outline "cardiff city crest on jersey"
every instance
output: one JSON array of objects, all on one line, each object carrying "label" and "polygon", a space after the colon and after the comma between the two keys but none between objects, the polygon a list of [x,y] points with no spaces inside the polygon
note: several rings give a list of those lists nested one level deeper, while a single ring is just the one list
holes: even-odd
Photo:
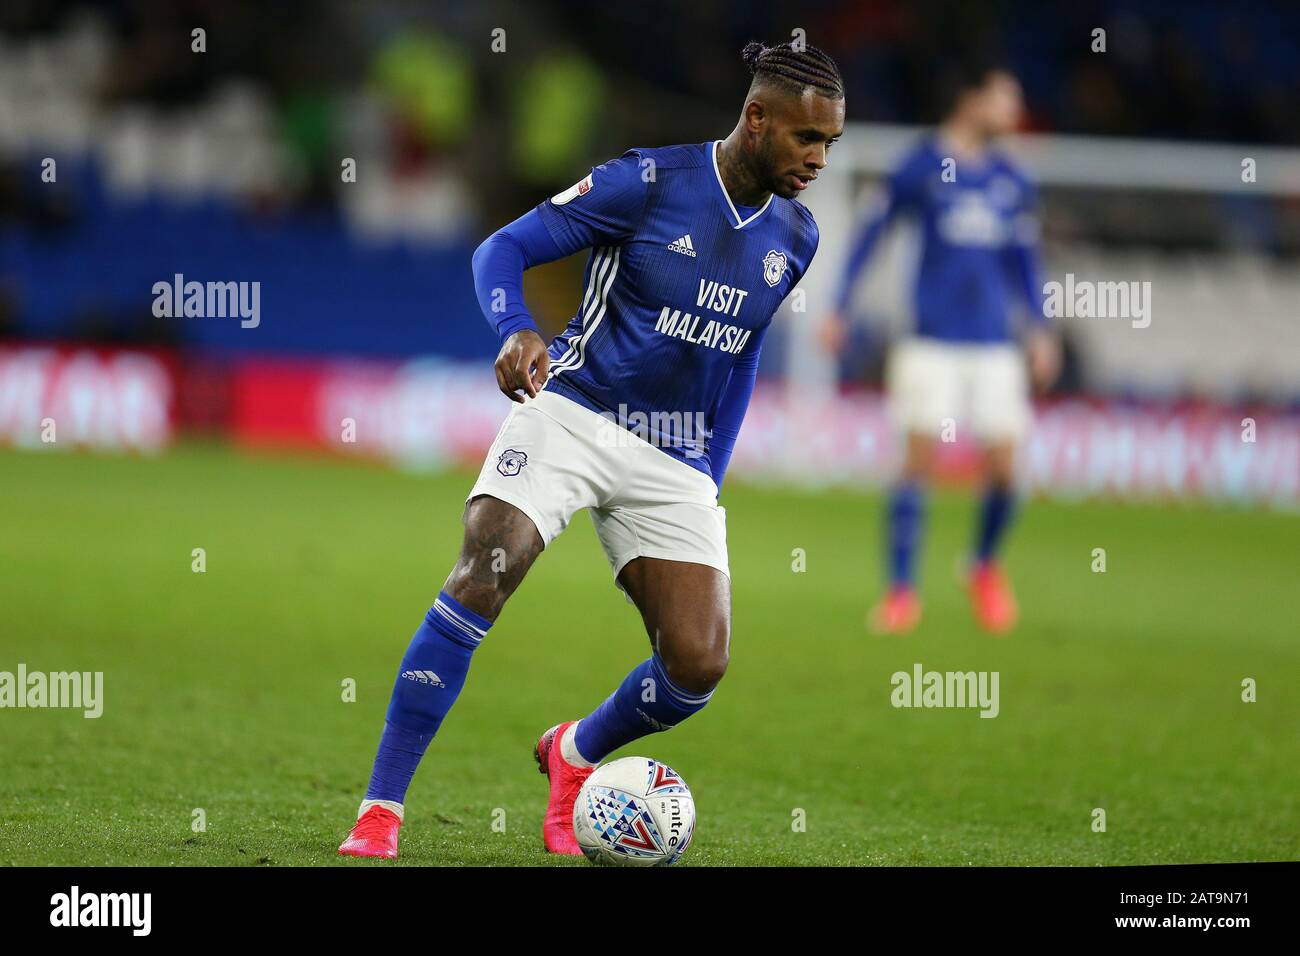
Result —
[{"label": "cardiff city crest on jersey", "polygon": [[763,259],[764,279],[770,287],[775,287],[780,280],[787,268],[787,258],[784,253],[774,250],[770,250]]}]

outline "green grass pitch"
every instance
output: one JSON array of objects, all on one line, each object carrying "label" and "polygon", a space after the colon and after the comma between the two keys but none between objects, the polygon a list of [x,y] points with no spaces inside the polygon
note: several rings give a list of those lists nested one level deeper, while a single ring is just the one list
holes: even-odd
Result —
[{"label": "green grass pitch", "polygon": [[[683,773],[697,797],[699,828],[683,864],[1132,864],[1294,859],[1300,856],[1300,645],[1297,641],[1300,518],[1263,512],[1181,506],[1027,503],[1006,559],[1022,601],[1023,625],[1010,639],[990,639],[974,629],[953,566],[970,536],[971,500],[960,493],[936,496],[924,554],[925,619],[916,635],[885,640],[867,635],[862,618],[879,580],[879,496],[842,491],[816,493],[733,484],[726,491],[735,607],[731,669],[708,708],[685,725],[622,750],[661,758]],[[425,478],[342,461],[239,456],[224,449],[189,444],[159,459],[0,453],[0,669],[104,671],[104,716],[92,720],[70,710],[0,710],[0,864],[391,865],[335,857],[364,788],[398,660],[456,554],[467,473]],[[546,857],[539,834],[546,789],[528,751],[542,729],[588,711],[648,652],[638,616],[614,588],[588,519],[582,516],[539,562],[476,656],[467,687],[413,782],[399,865],[586,864]],[[928,670],[999,671],[1001,714],[892,708],[890,675],[920,662]],[[1107,572],[1091,572],[1093,548],[1106,548]],[[206,573],[191,571],[192,549],[206,549]],[[1257,681],[1257,703],[1241,701],[1246,677]],[[1106,810],[1106,832],[1092,832],[1094,807]],[[806,571],[792,571],[794,548],[806,553]],[[342,700],[347,678],[356,681],[356,702]],[[203,809],[207,829],[193,832],[194,810]]]}]

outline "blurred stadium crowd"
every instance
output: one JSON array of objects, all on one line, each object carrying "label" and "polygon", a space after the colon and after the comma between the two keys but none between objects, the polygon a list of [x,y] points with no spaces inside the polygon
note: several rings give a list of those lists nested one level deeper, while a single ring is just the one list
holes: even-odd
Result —
[{"label": "blurred stadium crowd", "polygon": [[[1294,4],[1133,1],[1062,5],[1015,0],[985,4],[865,0],[823,3],[666,2],[652,5],[573,1],[428,3],[403,0],[243,3],[214,0],[8,0],[0,9],[0,340],[164,347],[186,356],[193,381],[229,355],[487,359],[496,347],[474,298],[469,261],[480,238],[628,146],[705,140],[728,130],[747,81],[738,51],[749,38],[778,42],[796,25],[839,60],[845,79],[850,123],[923,124],[933,120],[953,58],[976,48],[1010,66],[1023,81],[1033,133],[1300,146],[1300,10]],[[1300,256],[1300,183],[1286,195],[1045,188],[1043,214],[1049,271],[1153,278],[1180,325],[1163,324],[1135,353],[1132,340],[1066,327],[1070,361],[1060,390],[1294,405],[1300,399],[1297,261]],[[261,281],[264,321],[253,335],[235,322],[156,317],[150,287],[175,276]],[[572,261],[530,272],[529,292],[540,320],[558,329],[573,310],[581,263]],[[849,381],[877,382],[881,344],[872,332],[843,363]],[[838,270],[847,238],[824,232],[817,269]],[[781,373],[789,340],[774,336],[763,374]],[[863,313],[891,308],[890,297],[869,292]],[[1089,48],[1096,28],[1107,31],[1105,56]],[[857,172],[853,192],[870,188],[871,176]]]}]

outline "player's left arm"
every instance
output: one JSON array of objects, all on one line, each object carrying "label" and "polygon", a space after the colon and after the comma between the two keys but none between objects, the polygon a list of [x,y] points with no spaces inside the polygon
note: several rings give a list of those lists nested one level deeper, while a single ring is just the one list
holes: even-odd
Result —
[{"label": "player's left arm", "polygon": [[709,455],[711,474],[720,494],[723,481],[756,381],[762,342],[766,332],[765,328],[750,339],[747,348],[738,356],[725,387],[716,412],[709,444]]},{"label": "player's left arm", "polygon": [[1060,370],[1060,344],[1057,332],[1045,313],[1040,246],[1040,228],[1037,212],[1036,191],[1031,184],[1023,183],[1025,198],[1013,223],[1011,240],[1007,247],[1010,268],[1020,288],[1030,321],[1025,340],[1025,345],[1031,381],[1036,390],[1045,391],[1055,380]]},{"label": "player's left arm", "polygon": [[[762,345],[769,324],[751,339],[752,345],[740,354],[734,365],[715,414],[709,449],[712,476],[720,494],[723,481],[756,381]],[[811,264],[819,243],[819,231],[810,213],[807,213],[807,230],[803,237],[808,249],[800,268],[798,260],[791,267],[790,282],[786,295],[795,288]]]}]

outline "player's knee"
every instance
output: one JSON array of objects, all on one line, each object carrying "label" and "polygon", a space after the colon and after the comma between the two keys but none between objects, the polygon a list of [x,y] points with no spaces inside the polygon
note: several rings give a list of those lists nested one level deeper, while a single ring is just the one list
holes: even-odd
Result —
[{"label": "player's knee", "polygon": [[729,625],[724,621],[713,623],[689,640],[665,640],[665,635],[660,635],[659,652],[669,679],[684,690],[697,694],[707,693],[717,686],[725,674],[729,661]]},{"label": "player's knee", "polygon": [[453,568],[443,588],[446,593],[463,606],[490,621],[495,621],[514,589],[515,581],[509,576],[493,568],[493,559],[489,557],[462,555]]},{"label": "player's knee", "polygon": [[903,462],[901,478],[905,481],[927,481],[932,474],[935,455],[933,442],[926,438],[910,435],[908,440]]},{"label": "player's knee", "polygon": [[489,621],[494,621],[545,545],[532,520],[514,506],[488,495],[477,495],[468,504],[464,515],[465,533],[461,553],[443,588],[452,598]]},{"label": "player's knee", "polygon": [[1003,492],[1013,492],[1015,484],[1013,476],[996,473],[990,473],[987,483],[990,488]]},{"label": "player's knee", "polygon": [[991,486],[1004,490],[1011,490],[1015,481],[1015,464],[1014,453],[1009,449],[995,448],[986,455],[986,469],[987,481]]}]

